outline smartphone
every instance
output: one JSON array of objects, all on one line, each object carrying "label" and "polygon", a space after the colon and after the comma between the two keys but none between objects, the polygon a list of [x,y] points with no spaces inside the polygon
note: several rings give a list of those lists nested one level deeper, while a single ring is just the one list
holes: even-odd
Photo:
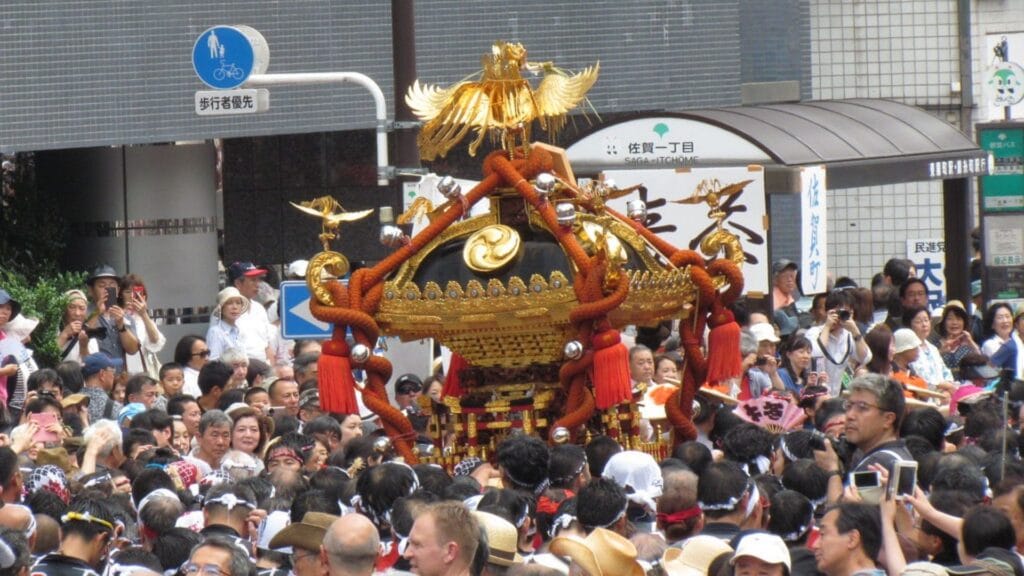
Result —
[{"label": "smartphone", "polygon": [[51,425],[57,422],[57,417],[54,413],[46,412],[48,413],[29,414],[29,421],[37,424],[39,428],[34,435],[32,440],[35,444],[39,442],[46,443],[59,443],[61,439],[59,434],[47,429]]},{"label": "smartphone", "polygon": [[810,368],[809,373],[815,373],[819,372],[819,358],[815,357],[812,357],[810,362]]},{"label": "smartphone", "polygon": [[133,285],[132,290],[133,298],[140,299],[144,297],[145,293],[145,288],[141,285]]},{"label": "smartphone", "polygon": [[104,304],[106,309],[110,310],[109,309],[117,305],[117,289],[113,287],[106,287],[106,294]]},{"label": "smartphone", "polygon": [[858,489],[878,487],[881,485],[881,479],[879,473],[875,471],[860,471],[850,473],[850,484]]},{"label": "smartphone", "polygon": [[899,497],[906,496],[913,496],[917,481],[918,462],[914,461],[900,461],[895,464],[893,471],[893,476],[890,480],[888,490],[890,499],[893,496]]}]

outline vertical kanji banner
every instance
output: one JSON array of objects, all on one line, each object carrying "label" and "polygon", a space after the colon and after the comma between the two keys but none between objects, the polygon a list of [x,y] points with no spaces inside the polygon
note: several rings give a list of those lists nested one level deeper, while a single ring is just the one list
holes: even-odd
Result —
[{"label": "vertical kanji banner", "polygon": [[945,259],[945,241],[940,238],[926,238],[924,239],[910,239],[906,240],[907,250],[907,256],[915,265],[917,278],[922,279],[928,290],[929,306],[932,311],[938,311],[946,304],[944,275]]},{"label": "vertical kanji banner", "polygon": [[801,251],[800,268],[801,292],[808,295],[822,293],[827,290],[827,221],[826,198],[827,192],[825,167],[821,166],[800,168],[801,186]]},{"label": "vertical kanji banner", "polygon": [[738,236],[746,257],[742,270],[745,292],[767,294],[770,290],[767,245],[766,205],[763,166],[753,165],[748,167],[609,170],[603,172],[604,178],[614,180],[617,188],[625,188],[641,183],[646,189],[646,194],[634,194],[611,201],[609,205],[617,211],[626,213],[626,202],[639,196],[647,204],[648,228],[679,248],[698,249],[701,240],[715,229],[715,222],[708,217],[709,207],[705,202],[682,204],[677,202],[691,197],[703,180],[717,180],[720,187],[751,180],[740,192],[720,198],[721,208],[725,213],[724,229]]}]

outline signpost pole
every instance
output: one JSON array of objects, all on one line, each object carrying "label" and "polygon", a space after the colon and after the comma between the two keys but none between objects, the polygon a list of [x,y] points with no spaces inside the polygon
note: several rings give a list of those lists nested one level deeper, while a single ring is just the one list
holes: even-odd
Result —
[{"label": "signpost pole", "polygon": [[374,100],[376,117],[376,134],[378,185],[385,186],[389,183],[388,167],[389,163],[387,135],[387,110],[384,95],[377,83],[367,76],[356,72],[320,72],[310,73],[253,74],[249,77],[244,86],[257,87],[292,85],[315,85],[352,83],[363,87],[369,91]]}]

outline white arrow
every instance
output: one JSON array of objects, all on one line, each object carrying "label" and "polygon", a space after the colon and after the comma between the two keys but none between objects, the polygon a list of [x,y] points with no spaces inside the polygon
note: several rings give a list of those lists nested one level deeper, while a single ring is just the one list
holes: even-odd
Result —
[{"label": "white arrow", "polygon": [[297,304],[288,311],[299,318],[323,331],[327,331],[331,326],[329,323],[318,320],[312,315],[309,304],[311,298],[306,298],[306,299]]}]

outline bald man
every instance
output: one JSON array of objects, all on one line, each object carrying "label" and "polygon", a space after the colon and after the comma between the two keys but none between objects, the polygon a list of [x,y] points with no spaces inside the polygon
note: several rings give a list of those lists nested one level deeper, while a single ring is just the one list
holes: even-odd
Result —
[{"label": "bald man", "polygon": [[379,552],[380,544],[377,528],[362,514],[350,513],[334,521],[328,529],[320,550],[321,559],[328,567],[330,576],[372,576]]}]

